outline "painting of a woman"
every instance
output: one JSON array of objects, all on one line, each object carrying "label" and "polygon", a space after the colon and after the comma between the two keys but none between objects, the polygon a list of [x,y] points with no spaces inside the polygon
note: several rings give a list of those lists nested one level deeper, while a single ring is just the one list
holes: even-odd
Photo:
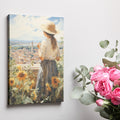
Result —
[{"label": "painting of a woman", "polygon": [[[37,81],[36,88],[40,89],[39,90],[39,98],[43,99],[44,98],[48,96],[49,95],[51,95],[52,99],[55,97],[55,92],[54,88],[57,87],[57,86],[59,82],[58,78],[57,80],[58,75],[58,71],[56,63],[56,61],[59,61],[60,57],[60,52],[57,42],[56,38],[53,36],[57,33],[54,22],[48,21],[47,22],[41,25],[41,29],[43,30],[43,33],[46,38],[46,39],[42,41],[41,45],[42,46],[38,45],[39,51],[39,57],[41,61],[40,66],[41,67],[39,71]],[[49,87],[52,85],[52,88]],[[56,83],[56,87],[55,85]]]},{"label": "painting of a woman", "polygon": [[8,80],[8,104],[11,105],[24,104],[55,103],[59,103],[63,101],[63,84],[64,79],[63,75],[64,63],[64,45],[63,47],[64,41],[63,42],[64,34],[63,36],[64,31],[64,27],[63,26],[64,22],[64,18],[62,17],[58,17],[38,16],[20,15],[10,14],[8,17],[9,36],[8,40],[9,45],[9,49],[8,53],[9,57],[8,63],[9,61]]}]

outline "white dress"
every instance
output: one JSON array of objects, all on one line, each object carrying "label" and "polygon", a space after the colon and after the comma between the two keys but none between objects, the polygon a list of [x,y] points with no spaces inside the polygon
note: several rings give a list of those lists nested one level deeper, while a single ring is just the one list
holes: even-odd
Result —
[{"label": "white dress", "polygon": [[46,89],[46,83],[49,83],[51,86],[51,78],[54,76],[58,76],[58,73],[56,61],[55,62],[56,57],[59,57],[60,55],[58,44],[55,50],[52,49],[52,47],[50,39],[47,39],[42,41],[39,53],[39,57],[40,56],[44,58],[43,62],[42,60],[40,64],[40,69],[38,73],[36,88],[38,89],[39,93],[39,95],[38,95],[41,100],[42,98],[43,97],[48,96],[52,94],[53,97],[55,97],[54,89],[53,88],[51,92],[48,92]]}]

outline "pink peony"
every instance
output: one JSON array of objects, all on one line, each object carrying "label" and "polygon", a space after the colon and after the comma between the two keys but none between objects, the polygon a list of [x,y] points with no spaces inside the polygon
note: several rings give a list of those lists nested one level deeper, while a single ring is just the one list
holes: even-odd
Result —
[{"label": "pink peony", "polygon": [[101,99],[97,99],[99,100],[96,100],[96,104],[99,106],[102,106],[109,103],[108,101],[105,101]]},{"label": "pink peony", "polygon": [[111,68],[109,72],[110,80],[112,81],[120,79],[120,70],[119,70],[115,68]]},{"label": "pink peony", "polygon": [[111,102],[115,105],[119,105],[120,103],[120,86],[119,88],[115,88],[112,93],[111,96]]},{"label": "pink peony", "polygon": [[104,72],[105,71],[98,70],[100,71],[97,71],[91,74],[91,79],[90,77],[91,81],[95,81],[96,82],[102,80],[109,80],[109,74]]},{"label": "pink peony", "polygon": [[120,64],[117,65],[120,67]]},{"label": "pink peony", "polygon": [[120,80],[114,80],[114,86],[118,86],[116,85],[120,86]]},{"label": "pink peony", "polygon": [[96,71],[104,69],[103,68],[103,67],[99,65],[95,66],[94,69],[95,73]]},{"label": "pink peony", "polygon": [[109,80],[103,79],[105,80],[101,80],[95,83],[95,89],[94,87],[95,91],[96,91],[100,93],[100,95],[106,97],[106,99],[110,99],[111,97],[111,93],[113,85],[111,81]]}]

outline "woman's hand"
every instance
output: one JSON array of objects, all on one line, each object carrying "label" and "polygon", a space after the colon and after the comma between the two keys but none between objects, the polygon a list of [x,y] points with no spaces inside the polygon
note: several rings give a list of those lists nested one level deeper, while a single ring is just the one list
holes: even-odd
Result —
[{"label": "woman's hand", "polygon": [[40,57],[40,60],[43,61],[44,59],[44,57]]},{"label": "woman's hand", "polygon": [[40,50],[41,43],[38,43],[37,46]]},{"label": "woman's hand", "polygon": [[56,60],[59,61],[60,59],[60,57],[56,57]]}]

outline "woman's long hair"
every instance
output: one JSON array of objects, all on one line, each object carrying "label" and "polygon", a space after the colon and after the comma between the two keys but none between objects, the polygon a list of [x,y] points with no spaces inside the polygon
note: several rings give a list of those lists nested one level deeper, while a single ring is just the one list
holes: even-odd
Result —
[{"label": "woman's long hair", "polygon": [[57,46],[57,42],[54,36],[54,34],[50,34],[46,32],[45,33],[47,34],[51,41],[53,51],[54,50],[55,50]]}]

